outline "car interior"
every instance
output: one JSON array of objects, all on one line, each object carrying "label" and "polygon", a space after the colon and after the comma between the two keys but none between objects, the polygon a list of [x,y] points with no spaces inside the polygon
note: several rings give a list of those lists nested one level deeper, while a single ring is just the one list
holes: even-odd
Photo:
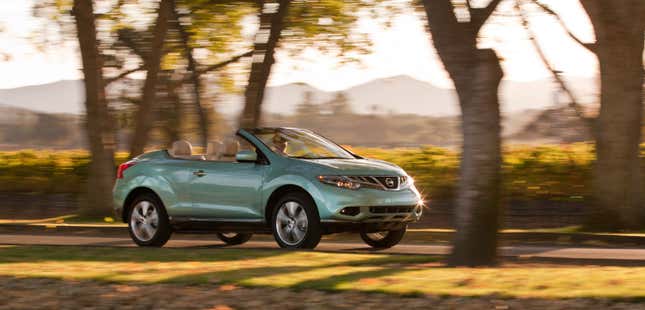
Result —
[{"label": "car interior", "polygon": [[224,140],[224,142],[218,141],[210,141],[207,145],[205,154],[196,154],[191,143],[185,140],[176,141],[172,144],[172,148],[168,150],[168,154],[172,157],[176,158],[192,160],[218,161],[227,162],[236,162],[236,154],[241,150],[246,150],[255,151],[255,147],[245,140],[240,138],[229,138]]}]

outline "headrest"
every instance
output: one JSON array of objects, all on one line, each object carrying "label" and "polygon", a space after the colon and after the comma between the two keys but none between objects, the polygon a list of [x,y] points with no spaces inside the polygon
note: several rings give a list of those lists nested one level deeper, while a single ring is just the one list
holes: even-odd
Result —
[{"label": "headrest", "polygon": [[212,141],[207,144],[206,155],[206,159],[209,160],[218,160],[218,153],[223,147],[222,148],[223,143],[220,141]]},{"label": "headrest", "polygon": [[172,146],[171,155],[176,156],[191,156],[192,154],[192,146],[188,141],[184,140],[178,140],[180,141],[175,141]]},{"label": "headrest", "polygon": [[227,140],[222,146],[220,150],[220,154],[221,156],[230,157],[236,156],[237,153],[240,147],[240,145],[239,141],[235,140]]},{"label": "headrest", "polygon": [[279,134],[275,134],[272,139],[272,142],[277,144],[278,143],[283,143],[287,142],[286,138],[283,136]]}]

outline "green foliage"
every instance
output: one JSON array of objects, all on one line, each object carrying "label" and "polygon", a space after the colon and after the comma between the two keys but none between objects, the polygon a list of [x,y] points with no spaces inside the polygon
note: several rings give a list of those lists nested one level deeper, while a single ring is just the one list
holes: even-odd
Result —
[{"label": "green foliage", "polygon": [[368,38],[354,31],[358,17],[357,11],[376,4],[372,1],[356,0],[352,1],[332,0],[317,0],[311,1],[297,0],[291,2],[286,22],[285,29],[282,33],[282,47],[293,53],[301,52],[303,46],[313,47],[324,52],[331,52],[339,56],[345,56],[350,51],[362,53],[367,53],[370,43]]},{"label": "green foliage", "polygon": [[415,184],[422,194],[428,199],[445,198],[451,196],[456,182],[458,164],[458,158],[456,153],[443,148],[429,146],[425,146],[420,148],[403,148],[391,149],[369,148],[352,148],[352,151],[364,157],[383,160],[397,164],[415,179]]},{"label": "green foliage", "polygon": [[223,60],[218,58],[223,53],[239,52],[236,48],[235,43],[243,41],[241,20],[245,17],[256,12],[253,4],[248,1],[218,1],[202,0],[198,1],[192,0],[177,1],[178,9],[181,15],[180,21],[190,35],[192,47],[205,49],[212,53],[212,59],[205,63],[213,63]]},{"label": "green foliage", "polygon": [[[572,145],[517,147],[509,147],[504,151],[503,174],[503,196],[509,199],[528,200],[559,200],[576,201],[588,199],[590,195],[591,165],[594,158],[593,146],[589,144],[570,144]],[[419,190],[430,199],[444,199],[452,197],[457,183],[458,175],[459,157],[457,152],[437,147],[423,147],[421,148],[404,148],[387,150],[374,148],[354,148],[355,152],[365,157],[381,159],[395,163],[403,168],[415,179],[415,183]]]},{"label": "green foliage", "polygon": [[[590,196],[591,165],[594,158],[593,144],[572,144],[571,145],[510,147],[504,151],[503,173],[504,177],[504,196],[509,199],[526,200],[547,200],[578,201],[587,200]],[[88,154],[84,151],[43,151],[26,150],[13,152],[0,152],[0,192],[34,192],[79,193],[83,190],[83,183],[87,176]],[[388,149],[356,147],[351,149],[356,153],[369,158],[379,159],[395,163],[407,171],[414,179],[416,185],[427,199],[448,199],[452,197],[456,187],[458,176],[459,157],[457,152],[443,148],[428,146],[417,148],[406,148]],[[117,154],[117,163],[123,162],[126,158],[125,154]]]},{"label": "green foliage", "polygon": [[[0,192],[34,192],[57,193],[80,193],[84,191],[83,183],[87,178],[88,173],[89,155],[86,151],[45,151],[24,150],[12,152],[0,152]],[[125,162],[126,154],[117,154],[117,163]]]},{"label": "green foliage", "polygon": [[507,150],[504,155],[504,168],[503,172],[505,193],[507,197],[515,198],[561,200],[580,200],[590,198],[591,192],[591,174],[592,162],[595,158],[593,144],[575,144],[571,145],[526,147],[518,147]]}]

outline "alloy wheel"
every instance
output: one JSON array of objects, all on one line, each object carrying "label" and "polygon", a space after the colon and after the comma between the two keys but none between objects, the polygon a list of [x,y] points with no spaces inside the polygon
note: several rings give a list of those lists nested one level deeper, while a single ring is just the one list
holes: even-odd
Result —
[{"label": "alloy wheel", "polygon": [[150,241],[154,236],[159,226],[159,216],[155,205],[149,201],[144,200],[137,203],[134,207],[130,220],[130,225],[136,238],[144,242]]},{"label": "alloy wheel", "polygon": [[297,202],[293,201],[287,201],[281,205],[277,213],[276,218],[275,227],[278,235],[282,241],[288,245],[293,246],[298,244],[304,240],[308,229],[308,219],[304,207]]}]

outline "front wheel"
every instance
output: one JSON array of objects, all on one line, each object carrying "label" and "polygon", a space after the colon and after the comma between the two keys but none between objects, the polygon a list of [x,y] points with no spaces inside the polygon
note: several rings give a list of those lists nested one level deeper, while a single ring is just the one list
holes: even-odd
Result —
[{"label": "front wheel", "polygon": [[374,248],[380,249],[384,249],[392,247],[398,244],[402,239],[405,234],[407,228],[407,224],[400,229],[396,230],[376,232],[372,232],[368,233],[364,231],[361,232],[360,235],[364,242]]},{"label": "front wheel", "polygon": [[171,229],[167,214],[163,205],[159,199],[154,195],[149,193],[145,193],[136,197],[129,209],[128,220],[128,230],[131,237],[137,245],[142,246],[161,247],[168,241],[171,235]]},{"label": "front wheel", "polygon": [[319,215],[315,203],[307,194],[299,192],[286,193],[278,202],[274,209],[271,222],[274,238],[280,247],[296,249],[297,248],[312,249],[316,247],[322,236],[322,232]]},{"label": "front wheel", "polygon": [[239,245],[249,241],[252,236],[252,234],[240,233],[216,233],[216,236],[222,241],[229,245]]}]

